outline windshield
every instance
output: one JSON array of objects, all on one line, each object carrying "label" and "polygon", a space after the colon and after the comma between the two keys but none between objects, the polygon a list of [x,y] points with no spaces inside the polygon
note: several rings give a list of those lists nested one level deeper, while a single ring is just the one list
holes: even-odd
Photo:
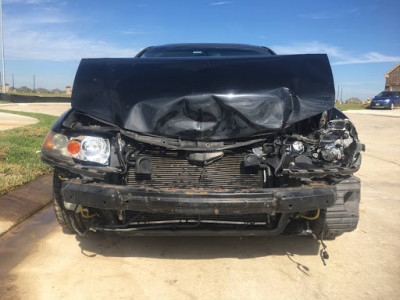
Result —
[{"label": "windshield", "polygon": [[215,57],[238,56],[269,56],[273,54],[266,49],[261,47],[257,48],[241,48],[219,47],[211,47],[193,46],[191,47],[156,47],[148,49],[139,56],[144,58],[167,57],[200,57],[198,56],[207,57]]},{"label": "windshield", "polygon": [[395,93],[389,92],[383,92],[379,93],[376,97],[392,97],[394,94]]}]

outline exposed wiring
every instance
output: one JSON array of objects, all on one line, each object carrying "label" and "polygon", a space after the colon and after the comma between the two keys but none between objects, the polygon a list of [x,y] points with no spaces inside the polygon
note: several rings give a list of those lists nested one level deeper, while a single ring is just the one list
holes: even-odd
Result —
[{"label": "exposed wiring", "polygon": [[127,165],[124,160],[122,156],[122,150],[121,143],[122,145],[121,139],[121,135],[119,131],[117,134],[117,142],[115,143],[117,152],[117,157],[119,161],[121,166],[122,166],[122,171],[121,171],[123,174],[126,173],[127,169]]},{"label": "exposed wiring", "polygon": [[69,178],[63,177],[60,175],[62,174],[58,174],[58,178],[62,181],[67,181],[68,179]]},{"label": "exposed wiring", "polygon": [[303,214],[301,217],[308,220],[316,220],[320,215],[320,209],[318,209],[316,215],[312,217],[303,216]]},{"label": "exposed wiring", "polygon": [[98,215],[96,213],[91,215],[88,214],[88,212],[85,214],[82,206],[80,206],[80,212],[82,217],[87,219],[92,218],[96,216]]},{"label": "exposed wiring", "polygon": [[322,249],[320,251],[320,256],[322,261],[324,265],[325,267],[326,265],[326,260],[329,259],[329,255],[327,251],[326,250],[327,247],[323,240],[324,236],[325,226],[326,221],[324,220],[322,229],[320,241],[322,246]]},{"label": "exposed wiring", "polygon": [[200,188],[201,183],[203,179],[205,168],[205,167],[222,158],[224,156],[222,155],[220,156],[215,158],[209,161],[207,161],[203,162],[202,170],[200,174],[197,187]]}]

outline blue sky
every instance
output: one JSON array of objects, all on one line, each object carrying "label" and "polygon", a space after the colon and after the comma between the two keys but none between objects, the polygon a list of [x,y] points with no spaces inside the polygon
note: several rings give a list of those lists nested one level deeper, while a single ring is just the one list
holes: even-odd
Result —
[{"label": "blue sky", "polygon": [[327,53],[331,62],[336,86],[343,87],[343,100],[353,96],[365,99],[375,95],[384,88],[384,73],[400,62],[400,0],[370,1],[311,0],[289,1],[235,0],[231,1],[183,0],[168,1],[154,0],[123,1],[79,0],[74,1],[56,0],[3,0],[4,32],[6,64],[6,81],[12,86],[11,77],[13,73],[16,87],[24,85],[32,87],[32,77],[36,74],[36,87],[64,89],[66,85],[72,85],[77,66],[81,57],[127,57],[135,55],[140,49],[150,45],[184,42],[224,42],[245,43],[268,46],[280,54],[309,53]]}]

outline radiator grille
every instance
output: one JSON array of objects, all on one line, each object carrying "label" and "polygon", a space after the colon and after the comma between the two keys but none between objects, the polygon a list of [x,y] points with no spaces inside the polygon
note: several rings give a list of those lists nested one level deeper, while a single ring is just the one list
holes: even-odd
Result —
[{"label": "radiator grille", "polygon": [[[183,156],[176,152],[172,151],[168,153],[148,152],[144,153],[152,159],[152,171],[151,178],[145,178],[135,174],[134,168],[129,169],[127,173],[127,185],[134,186],[145,186],[153,188],[167,188],[190,189],[195,188],[218,189],[231,189],[236,190],[254,188],[262,188],[262,179],[261,172],[247,172],[241,166],[245,153],[227,153],[219,160],[205,166],[204,171],[202,166],[192,164]],[[202,180],[199,185],[199,179],[202,173],[203,170]]]}]

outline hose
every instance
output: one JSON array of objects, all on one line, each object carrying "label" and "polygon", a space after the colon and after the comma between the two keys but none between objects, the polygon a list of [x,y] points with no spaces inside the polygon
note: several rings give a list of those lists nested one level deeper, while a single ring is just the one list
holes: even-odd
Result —
[{"label": "hose", "polygon": [[320,209],[318,209],[316,215],[312,217],[300,216],[303,218],[309,220],[316,220],[320,215]]},{"label": "hose", "polygon": [[82,217],[87,219],[92,218],[96,216],[98,215],[96,213],[91,215],[87,214],[85,216],[83,209],[82,205],[81,207],[80,205],[80,212]]}]

